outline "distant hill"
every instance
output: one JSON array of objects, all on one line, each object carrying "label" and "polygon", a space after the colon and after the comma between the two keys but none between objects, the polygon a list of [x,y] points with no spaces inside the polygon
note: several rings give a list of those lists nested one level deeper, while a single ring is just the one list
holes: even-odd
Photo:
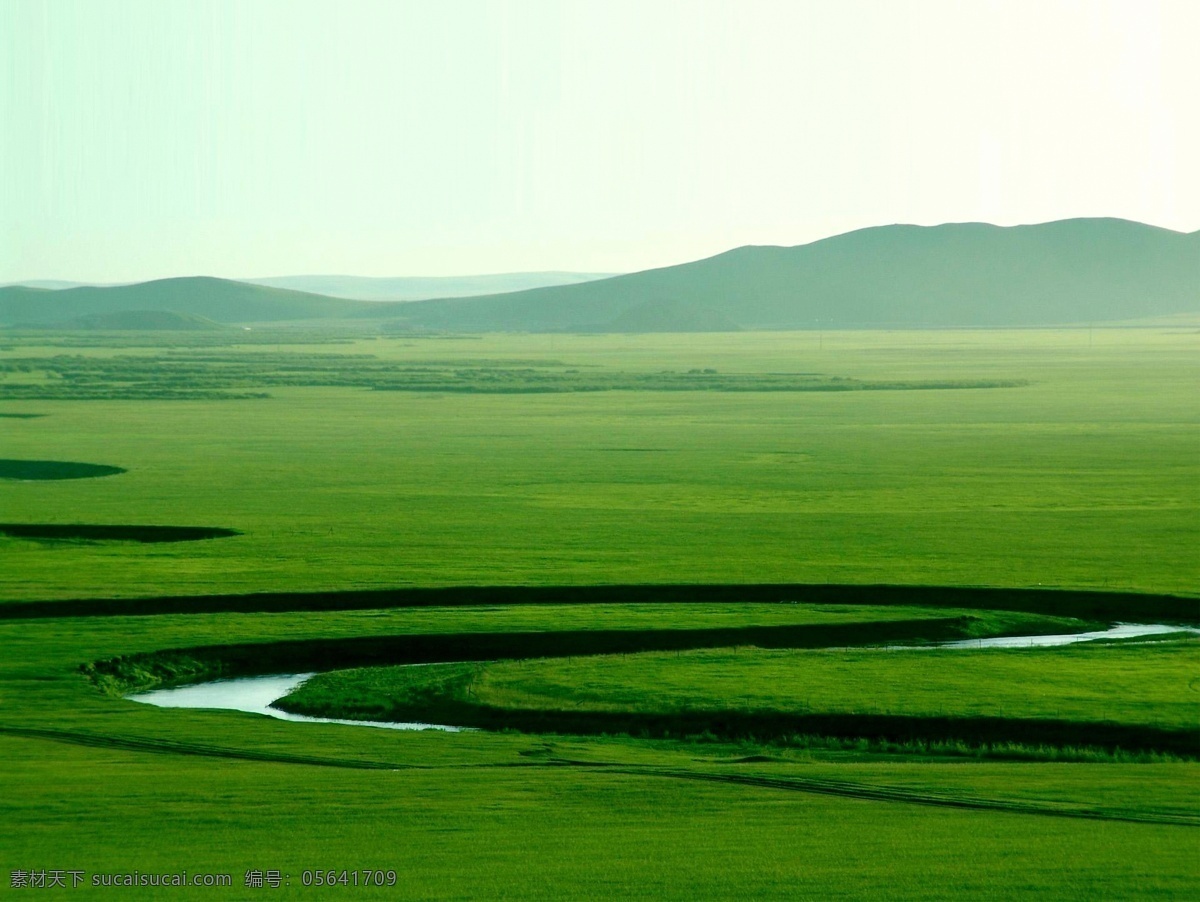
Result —
[{"label": "distant hill", "polygon": [[[92,283],[57,280],[28,280],[18,282],[4,283],[3,287],[17,286],[24,287],[57,290],[100,284],[98,283]],[[130,284],[128,283],[112,283],[115,284]]]},{"label": "distant hill", "polygon": [[670,327],[672,317],[681,331],[689,331],[690,309],[751,329],[993,326],[1043,325],[1127,320],[1200,311],[1200,232],[1185,234],[1118,219],[1078,219],[1008,228],[974,223],[927,227],[899,225],[870,228],[795,247],[742,247],[708,259],[571,286],[552,287],[488,297],[434,300],[407,304],[394,314],[416,327],[482,331],[623,331],[639,311],[658,309],[655,331]]},{"label": "distant hill", "polygon": [[161,280],[124,286],[88,286],[57,290],[16,287],[0,288],[0,323],[12,325],[27,323],[47,324],[95,314],[116,314],[131,311],[169,311],[202,317],[224,323],[257,322],[359,317],[378,308],[369,302],[344,300],[208,277],[189,277]]},{"label": "distant hill", "polygon": [[644,332],[755,329],[985,327],[1095,323],[1187,317],[1200,313],[1200,232],[1185,234],[1119,219],[1075,219],[1037,225],[1005,227],[974,223],[928,227],[897,225],[865,229],[795,247],[742,247],[704,260],[598,280],[480,296],[397,302],[352,300],[240,282],[202,277],[163,280],[126,286],[80,287],[55,291],[23,287],[0,287],[0,324],[49,323],[84,316],[136,310],[175,311],[226,323],[373,318],[395,331],[580,331]]},{"label": "distant hill", "polygon": [[447,297],[464,297],[497,294],[534,288],[582,283],[612,277],[614,273],[527,272],[453,277],[398,277],[384,278],[338,275],[307,275],[249,279],[240,280],[248,283],[307,292],[340,298],[377,301],[407,301]]},{"label": "distant hill", "polygon": [[118,331],[128,330],[147,331],[223,331],[234,327],[197,315],[164,310],[129,310],[110,313],[93,313],[51,323],[22,323],[19,327],[28,328],[67,329]]},{"label": "distant hill", "polygon": [[718,332],[739,331],[741,327],[719,312],[699,305],[694,305],[675,299],[654,299],[625,310],[609,322],[602,325],[603,331],[617,333],[692,332]]}]

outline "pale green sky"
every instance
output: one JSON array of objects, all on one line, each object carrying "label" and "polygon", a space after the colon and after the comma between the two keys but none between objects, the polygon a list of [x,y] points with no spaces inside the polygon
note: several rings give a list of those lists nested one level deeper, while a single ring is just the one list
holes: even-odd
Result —
[{"label": "pale green sky", "polygon": [[200,273],[235,277],[325,272],[371,275],[437,275],[549,269],[627,271],[693,259],[745,244],[796,244],[866,225],[976,220],[1010,224],[1082,216],[1122,216],[1189,232],[1200,227],[1200,0],[820,0],[590,0],[463,0],[364,2],[349,0],[0,0],[0,281],[34,278],[116,281]]}]

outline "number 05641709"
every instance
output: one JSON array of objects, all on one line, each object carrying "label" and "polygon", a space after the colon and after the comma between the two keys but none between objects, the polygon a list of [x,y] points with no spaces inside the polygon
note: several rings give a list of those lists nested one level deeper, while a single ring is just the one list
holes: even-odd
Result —
[{"label": "number 05641709", "polygon": [[387,887],[395,886],[397,879],[396,870],[365,869],[361,870],[335,869],[320,869],[318,870],[304,870],[301,874],[301,881],[304,886],[364,886]]}]

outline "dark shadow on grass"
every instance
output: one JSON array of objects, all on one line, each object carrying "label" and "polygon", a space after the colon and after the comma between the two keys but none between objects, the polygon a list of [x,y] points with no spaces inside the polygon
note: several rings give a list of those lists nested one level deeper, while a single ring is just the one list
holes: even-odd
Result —
[{"label": "dark shadow on grass", "polygon": [[[1015,611],[1102,621],[1200,623],[1200,599],[1160,594],[1060,590],[868,585],[759,584],[744,585],[675,585],[612,585],[561,587],[509,586],[391,589],[326,592],[292,592],[112,599],[77,599],[0,603],[0,620],[49,617],[124,616],[192,613],[326,611],[438,606],[670,603],[780,603],[912,606]],[[235,535],[235,530],[223,530],[221,535]]]},{"label": "dark shadow on grass", "polygon": [[[674,712],[638,712],[519,709],[497,708],[460,699],[445,699],[429,705],[406,705],[395,710],[395,721],[434,722],[492,730],[511,729],[533,734],[614,735],[666,739],[707,738],[722,741],[786,742],[793,737],[830,737],[910,744],[963,743],[974,747],[1007,744],[1136,752],[1163,752],[1191,759],[1200,758],[1200,730],[1162,728],[1130,724],[1073,721],[1057,719],[843,713],[799,713],[772,711],[695,710]],[[282,701],[275,706],[296,713],[308,713]],[[359,719],[355,711],[340,710],[336,717]]]},{"label": "dark shadow on grass", "polygon": [[0,459],[0,479],[7,479],[27,481],[62,480],[102,477],[128,472],[124,467],[77,462],[44,460]]},{"label": "dark shadow on grass", "polygon": [[[107,542],[161,543],[195,541],[241,535],[240,531],[224,528],[206,527],[134,525],[58,524],[15,524],[5,523],[0,525],[0,535],[37,541],[52,542],[92,543]],[[0,608],[0,618],[4,617]]]}]

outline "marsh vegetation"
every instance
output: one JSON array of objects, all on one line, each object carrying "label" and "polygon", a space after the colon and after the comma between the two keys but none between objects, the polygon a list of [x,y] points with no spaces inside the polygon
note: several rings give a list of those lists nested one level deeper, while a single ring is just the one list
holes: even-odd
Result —
[{"label": "marsh vegetation", "polygon": [[265,387],[348,387],[387,391],[488,394],[599,392],[839,392],[1014,388],[1027,384],[1022,380],[976,379],[866,380],[816,373],[721,373],[710,367],[678,371],[636,372],[595,364],[584,367],[552,360],[502,362],[485,360],[425,361],[417,365],[360,354],[262,352],[227,354],[176,351],[165,353],[100,357],[85,355],[31,356],[0,364],[0,399],[112,400],[117,399],[208,400],[266,398]]}]

